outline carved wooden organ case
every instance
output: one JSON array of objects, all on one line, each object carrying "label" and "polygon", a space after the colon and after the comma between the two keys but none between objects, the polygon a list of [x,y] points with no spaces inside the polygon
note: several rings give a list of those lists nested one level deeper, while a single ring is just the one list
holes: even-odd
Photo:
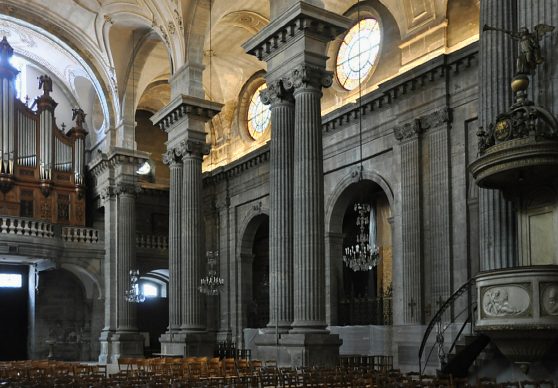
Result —
[{"label": "carved wooden organ case", "polygon": [[81,109],[74,109],[75,126],[66,134],[57,127],[54,114],[57,104],[50,95],[52,88],[52,80],[46,75],[39,78],[39,87],[44,91],[34,102],[35,111],[16,98],[15,82],[18,72],[10,63],[10,58],[13,54],[13,50],[4,36],[0,46],[0,215],[27,217],[59,224],[85,225],[84,170],[84,152],[86,132],[83,127],[85,115]]}]

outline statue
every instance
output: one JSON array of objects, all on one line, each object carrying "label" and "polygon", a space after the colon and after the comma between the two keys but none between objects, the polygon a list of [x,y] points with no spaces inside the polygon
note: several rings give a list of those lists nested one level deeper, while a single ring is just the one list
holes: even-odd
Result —
[{"label": "statue", "polygon": [[78,107],[79,108],[74,108],[72,109],[73,113],[72,120],[75,120],[76,126],[76,128],[83,128],[83,125],[85,121],[85,117],[86,115],[82,109]]},{"label": "statue", "polygon": [[42,76],[38,77],[39,81],[39,89],[43,89],[44,94],[48,96],[51,91],[52,93],[52,79],[47,75],[40,75]]},{"label": "statue", "polygon": [[553,31],[555,27],[544,24],[539,24],[534,27],[534,32],[530,32],[528,28],[522,27],[517,31],[511,31],[484,25],[483,31],[500,31],[505,33],[510,36],[513,40],[519,41],[519,51],[517,61],[517,68],[516,70],[518,74],[533,75],[538,65],[544,62],[544,58],[541,54],[541,48],[539,43],[545,34]]}]

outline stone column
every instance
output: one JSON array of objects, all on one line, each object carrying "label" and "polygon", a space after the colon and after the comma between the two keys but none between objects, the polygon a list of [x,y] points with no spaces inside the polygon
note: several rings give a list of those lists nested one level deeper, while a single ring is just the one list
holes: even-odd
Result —
[{"label": "stone column", "polygon": [[[504,1],[496,0],[481,0],[480,19],[481,32],[480,39],[480,58],[479,85],[480,91],[479,108],[480,126],[487,129],[489,124],[495,120],[497,115],[507,110],[512,102],[512,95],[510,85],[515,69],[516,47],[517,43],[504,33],[491,31],[483,33],[482,28],[484,24],[508,30],[516,30],[517,20],[517,5],[515,0]],[[511,202],[506,200],[499,190],[479,189],[479,225],[480,271],[517,266],[516,216]]]},{"label": "stone column", "polygon": [[423,260],[422,243],[422,226],[420,172],[420,135],[421,131],[419,122],[415,121],[393,129],[396,139],[400,141],[401,167],[401,204],[402,244],[401,254],[402,258],[402,296],[403,324],[420,324],[423,320],[422,272]]},{"label": "stone column", "polygon": [[171,158],[181,157],[183,165],[171,167],[171,201],[177,205],[169,216],[170,233],[179,237],[171,240],[173,252],[173,264],[170,268],[171,289],[175,292],[169,296],[169,320],[177,333],[167,333],[161,337],[162,353],[189,356],[212,355],[213,347],[206,331],[206,315],[203,309],[203,295],[199,293],[198,288],[202,274],[201,271],[205,258],[203,242],[202,192],[202,157],[209,152],[209,147],[206,143],[205,123],[221,110],[222,105],[199,98],[177,94],[172,101],[152,118],[153,122],[168,133],[167,148],[174,153]]},{"label": "stone column", "polygon": [[325,262],[324,215],[323,160],[321,117],[321,87],[330,87],[332,82],[332,74],[321,68],[303,64],[293,70],[288,81],[294,86],[295,110],[295,133],[293,191],[293,233],[296,237],[294,241],[294,319],[292,333],[315,332],[325,332]]},{"label": "stone column", "polygon": [[[258,353],[265,357],[276,358],[279,365],[322,365],[335,364],[338,356],[340,342],[338,336],[329,334],[325,327],[325,267],[322,146],[321,121],[321,87],[331,83],[331,73],[325,73],[327,45],[352,24],[349,19],[301,1],[293,1],[290,6],[282,8],[283,12],[278,16],[279,8],[274,8],[274,20],[242,46],[247,52],[267,62],[267,80],[282,80],[287,90],[294,86],[294,138],[293,205],[292,209],[293,235],[293,328],[289,333],[276,337],[268,333],[257,339]],[[282,203],[271,202],[271,214],[286,209],[272,209]],[[271,165],[279,162],[271,156]],[[272,122],[273,137],[277,134],[275,129]],[[278,351],[277,344],[282,348]]]},{"label": "stone column", "polygon": [[182,237],[181,230],[181,217],[176,215],[181,215],[182,203],[183,179],[182,157],[179,150],[175,149],[169,149],[163,158],[164,163],[169,165],[170,171],[169,206],[169,289],[168,297],[169,299],[169,321],[168,334],[175,333],[180,329],[181,315],[181,310],[180,297],[182,294],[182,283],[180,282],[181,264],[181,243]]},{"label": "stone column", "polygon": [[126,301],[125,294],[129,288],[130,280],[130,270],[137,269],[136,264],[136,229],[135,200],[137,192],[137,186],[133,183],[118,182],[115,188],[115,192],[117,199],[117,246],[116,250],[117,260],[116,272],[117,270],[117,305],[117,332],[137,331],[137,320],[136,307],[135,303],[130,303]]},{"label": "stone column", "polygon": [[130,285],[129,269],[136,269],[136,229],[135,200],[139,187],[134,179],[135,168],[147,158],[146,153],[122,149],[118,149],[107,155],[102,154],[100,158],[92,163],[91,171],[100,187],[95,188],[101,199],[105,214],[105,254],[104,269],[105,291],[105,324],[100,336],[101,350],[99,357],[99,363],[115,363],[120,357],[142,357],[144,340],[137,330],[136,305],[126,301],[125,294]]},{"label": "stone column", "polygon": [[[202,159],[204,155],[209,153],[209,146],[203,141],[189,140],[182,141],[183,169],[183,181],[185,188],[182,194],[182,255],[181,280],[183,287],[181,305],[181,332],[192,332],[205,331],[206,326],[205,319],[205,313],[202,309],[203,305],[203,296],[198,289],[202,275],[202,262],[205,258],[203,243],[203,227],[201,191],[202,187]],[[205,132],[202,137],[205,138]]]},{"label": "stone column", "polygon": [[292,291],[293,281],[293,189],[294,113],[294,102],[292,92],[284,89],[283,82],[279,81],[267,81],[268,87],[261,95],[263,103],[271,105],[271,117],[272,133],[270,147],[270,230],[269,236],[270,294],[268,333],[276,331],[284,333],[289,331],[293,318],[293,296]]}]

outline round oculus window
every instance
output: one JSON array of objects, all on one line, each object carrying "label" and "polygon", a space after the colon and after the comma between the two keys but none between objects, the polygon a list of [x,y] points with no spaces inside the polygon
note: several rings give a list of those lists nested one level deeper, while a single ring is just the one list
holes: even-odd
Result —
[{"label": "round oculus window", "polygon": [[260,95],[261,90],[265,89],[265,84],[262,84],[253,94],[249,105],[247,117],[249,134],[253,139],[257,139],[263,135],[271,123],[271,111],[268,105],[264,105],[261,100]]},{"label": "round oculus window", "polygon": [[381,39],[381,33],[379,24],[377,20],[373,18],[367,18],[362,20],[352,27],[345,36],[338,52],[336,70],[338,80],[343,87],[348,90],[352,90],[356,88],[362,80],[366,78],[370,73],[377,59],[380,47]]}]

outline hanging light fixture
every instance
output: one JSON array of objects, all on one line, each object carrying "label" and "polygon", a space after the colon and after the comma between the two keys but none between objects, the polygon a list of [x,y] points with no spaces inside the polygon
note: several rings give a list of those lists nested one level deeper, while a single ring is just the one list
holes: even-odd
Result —
[{"label": "hanging light fixture", "polygon": [[125,298],[127,302],[134,303],[143,303],[145,300],[145,296],[140,288],[139,282],[140,274],[138,269],[133,269],[129,271],[129,288],[125,292]]},{"label": "hanging light fixture", "polygon": [[206,254],[207,260],[207,264],[208,270],[207,275],[200,280],[200,285],[197,289],[202,293],[211,296],[215,296],[219,294],[220,291],[224,284],[224,279],[217,275],[215,268],[219,254],[218,250],[217,252],[209,251]]},{"label": "hanging light fixture", "polygon": [[[379,248],[376,244],[376,218],[375,209],[368,203],[358,202],[354,204],[354,210],[357,214],[356,224],[359,230],[357,237],[356,245],[345,247],[343,258],[344,263],[353,271],[367,271],[371,270],[378,265],[380,259]],[[359,89],[358,87],[359,95],[358,105],[359,111],[359,149],[360,153],[359,170],[359,183],[362,182],[362,176],[363,168],[362,161],[363,157],[362,146],[362,80],[361,75],[362,63],[362,54],[359,38],[358,45],[358,49],[359,53],[358,57],[359,71],[358,69]],[[360,1],[357,1],[357,20],[359,31],[361,27],[360,18]],[[368,226],[368,233],[365,231]]]}]

